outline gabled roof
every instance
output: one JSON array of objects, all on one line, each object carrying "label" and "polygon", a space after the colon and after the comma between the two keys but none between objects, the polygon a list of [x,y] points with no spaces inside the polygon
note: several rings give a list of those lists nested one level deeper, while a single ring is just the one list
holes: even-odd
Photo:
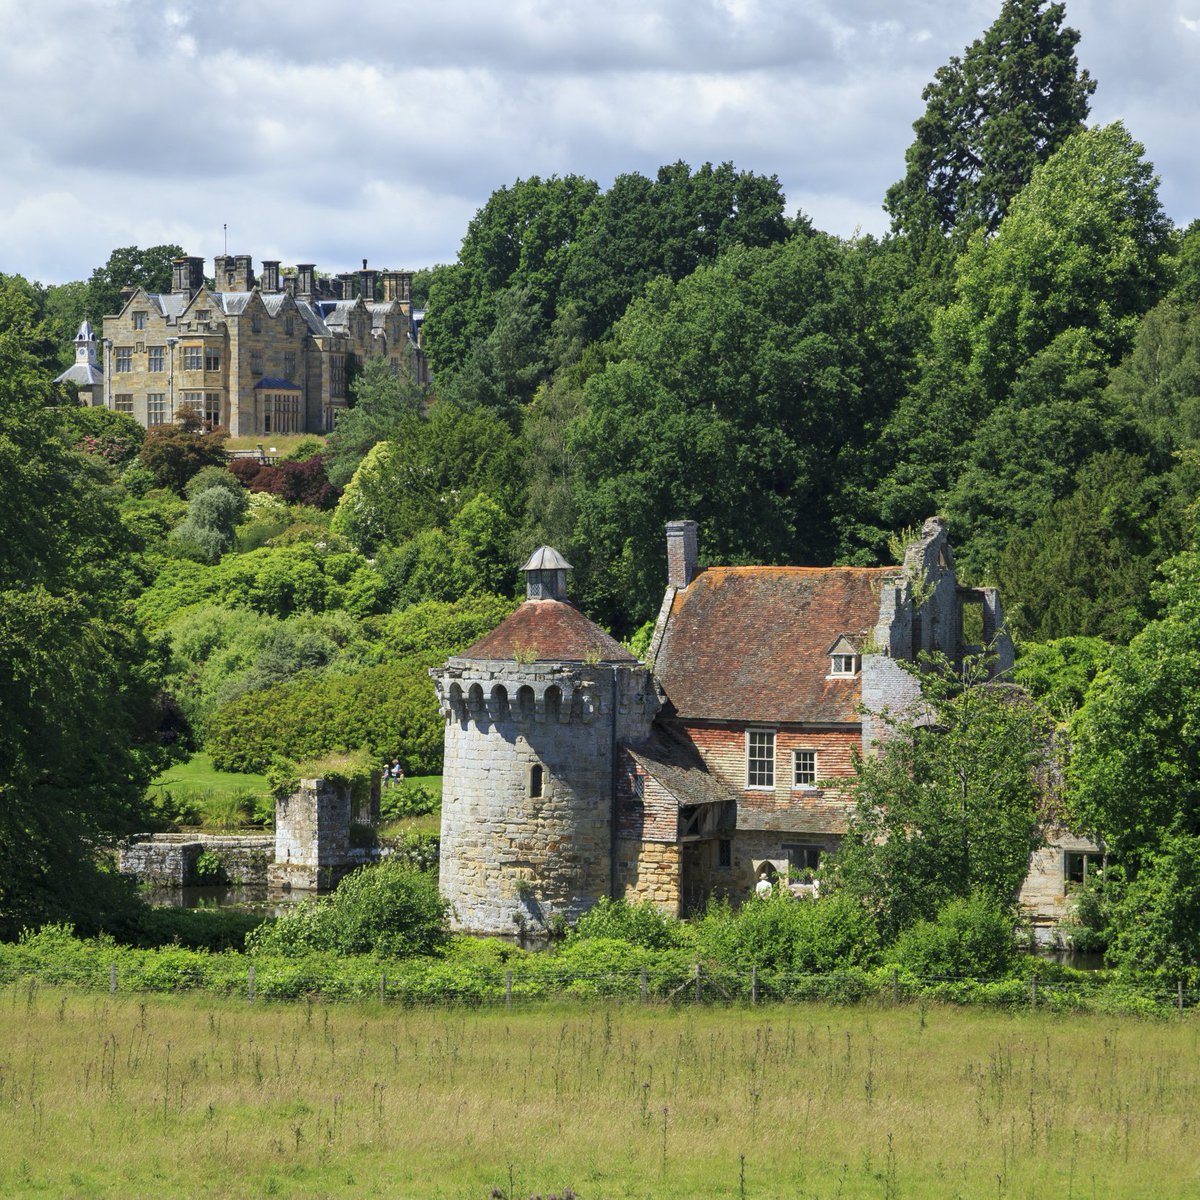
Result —
[{"label": "gabled roof", "polygon": [[551,599],[537,599],[526,601],[495,629],[452,659],[491,660],[521,660],[527,662],[580,662],[633,663],[638,660],[618,642],[592,622],[570,603]]},{"label": "gabled roof", "polygon": [[654,668],[668,699],[679,717],[764,723],[858,724],[860,677],[829,678],[829,646],[843,636],[864,638],[879,620],[881,585],[899,569],[895,568],[719,567],[706,569],[673,598]]},{"label": "gabled roof", "polygon": [[736,793],[711,774],[695,746],[678,735],[668,726],[656,724],[648,740],[636,746],[625,746],[626,750],[671,796],[681,806],[736,801]]}]

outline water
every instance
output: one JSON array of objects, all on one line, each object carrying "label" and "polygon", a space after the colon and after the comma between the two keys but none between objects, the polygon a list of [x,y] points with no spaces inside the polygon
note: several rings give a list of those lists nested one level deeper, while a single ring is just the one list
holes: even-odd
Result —
[{"label": "water", "polygon": [[272,916],[281,916],[295,905],[308,897],[309,893],[272,891],[265,884],[257,885],[213,885],[176,888],[146,888],[142,894],[148,903],[157,907],[230,909]]}]

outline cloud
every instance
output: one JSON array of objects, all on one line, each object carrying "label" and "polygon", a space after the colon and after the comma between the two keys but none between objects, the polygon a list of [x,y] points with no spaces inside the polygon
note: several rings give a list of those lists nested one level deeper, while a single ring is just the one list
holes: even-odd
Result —
[{"label": "cloud", "polygon": [[[365,0],[344,7],[314,0],[173,0],[155,7],[140,0],[1,0],[0,100],[9,116],[0,131],[0,268],[48,281],[85,277],[113,246],[174,241],[211,259],[228,222],[231,250],[343,269],[365,256],[378,264],[414,266],[452,259],[471,215],[496,187],[530,175],[581,173],[606,186],[621,171],[652,173],[663,163],[721,161],[780,178],[789,204],[836,234],[883,231],[882,193],[900,175],[924,83],[995,18],[991,0],[614,0],[603,7],[552,0],[444,0],[436,6]],[[1197,183],[1189,136],[1198,114],[1191,86],[1195,1],[1164,0],[1153,17],[1121,0],[1069,0],[1068,20],[1081,29],[1080,59],[1100,81],[1093,110],[1098,121],[1122,117],[1158,165],[1169,212],[1187,220]]]}]

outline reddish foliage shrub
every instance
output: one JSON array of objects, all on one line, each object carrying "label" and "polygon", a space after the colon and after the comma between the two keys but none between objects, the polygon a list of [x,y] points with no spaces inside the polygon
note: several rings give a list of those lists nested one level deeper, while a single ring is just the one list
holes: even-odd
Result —
[{"label": "reddish foliage shrub", "polygon": [[284,461],[274,466],[261,464],[253,459],[237,459],[231,463],[230,468],[234,475],[248,490],[273,494],[290,503],[312,506],[324,510],[332,509],[340,496],[340,490],[330,483],[325,471],[323,455],[316,455],[306,461]]}]

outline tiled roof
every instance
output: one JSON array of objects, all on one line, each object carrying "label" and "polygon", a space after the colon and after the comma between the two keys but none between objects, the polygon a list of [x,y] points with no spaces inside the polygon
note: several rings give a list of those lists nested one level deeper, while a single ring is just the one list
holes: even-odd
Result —
[{"label": "tiled roof", "polygon": [[549,599],[526,601],[493,631],[454,657],[458,659],[482,659],[505,660],[520,658],[524,661],[578,662],[591,661],[632,663],[637,661],[633,655],[568,602]]},{"label": "tiled roof", "polygon": [[656,724],[650,738],[640,745],[626,747],[629,754],[654,777],[681,806],[736,801],[736,794],[708,771],[707,767],[694,745],[677,735],[667,726]]},{"label": "tiled roof", "polygon": [[706,569],[675,596],[654,668],[668,699],[680,717],[775,723],[858,723],[860,677],[829,679],[829,647],[842,633],[858,639],[878,623],[881,584],[896,568],[717,567]]}]

